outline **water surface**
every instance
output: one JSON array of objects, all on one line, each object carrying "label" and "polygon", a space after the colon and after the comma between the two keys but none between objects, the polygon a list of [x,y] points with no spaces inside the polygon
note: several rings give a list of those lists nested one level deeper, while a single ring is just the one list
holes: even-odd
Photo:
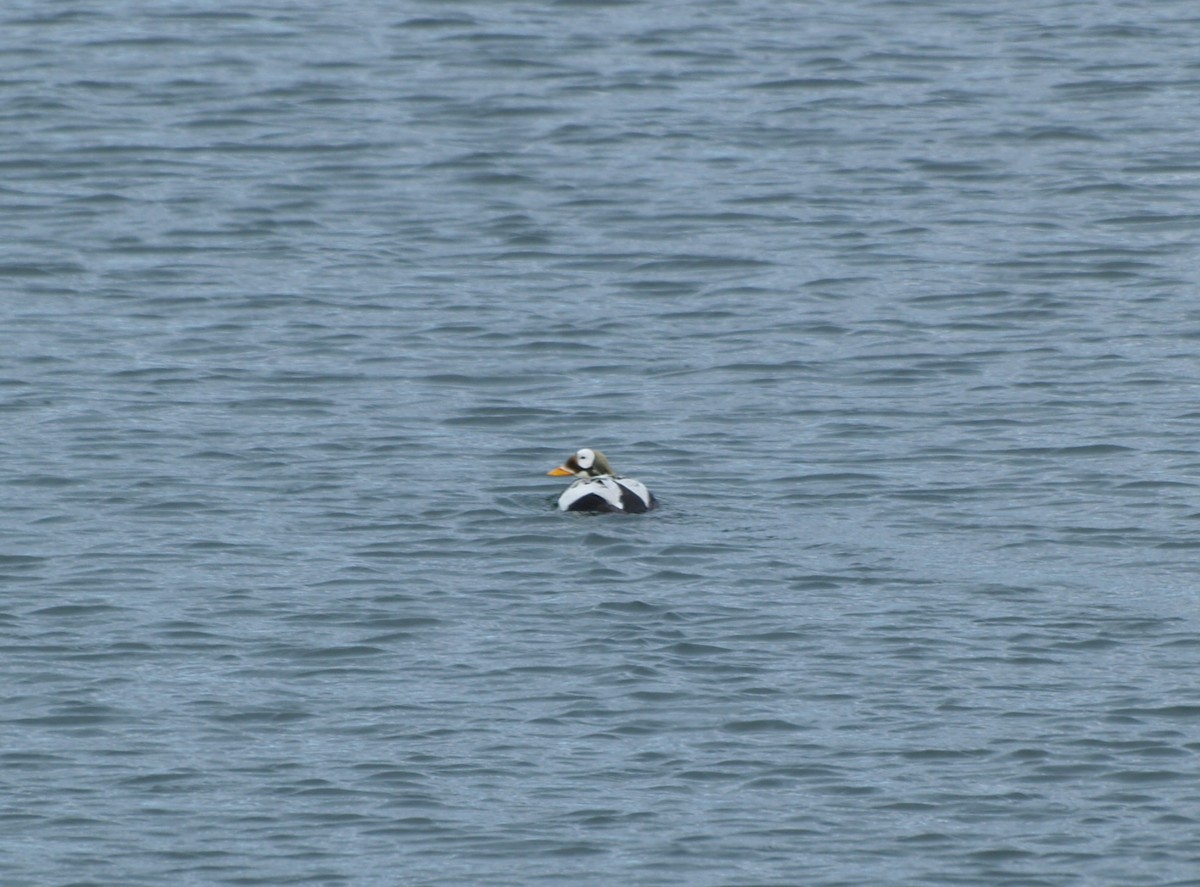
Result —
[{"label": "water surface", "polygon": [[[7,885],[303,884],[1020,885],[1200,884],[1200,625],[1196,615],[1198,230],[1196,9],[1185,1],[1080,3],[718,2],[100,4],[11,2],[0,17],[0,588],[0,879]],[[598,447],[656,492],[662,509],[641,517],[559,515],[548,470],[579,446]]]}]

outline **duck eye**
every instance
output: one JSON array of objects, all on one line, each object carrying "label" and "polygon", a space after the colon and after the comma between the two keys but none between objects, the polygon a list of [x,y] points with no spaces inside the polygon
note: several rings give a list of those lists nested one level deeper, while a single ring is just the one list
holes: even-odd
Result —
[{"label": "duck eye", "polygon": [[581,468],[588,469],[593,465],[595,457],[593,452],[589,449],[580,449],[577,453],[575,458]]}]

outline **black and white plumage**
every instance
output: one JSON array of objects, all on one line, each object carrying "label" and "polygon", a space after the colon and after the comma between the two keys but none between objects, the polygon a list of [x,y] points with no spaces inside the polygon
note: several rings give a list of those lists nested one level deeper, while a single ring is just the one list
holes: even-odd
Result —
[{"label": "black and white plumage", "polygon": [[559,498],[558,507],[564,511],[633,513],[643,513],[653,508],[657,503],[644,484],[637,480],[617,475],[601,451],[583,448],[568,458],[564,464],[548,472],[549,476],[572,476],[577,478]]}]

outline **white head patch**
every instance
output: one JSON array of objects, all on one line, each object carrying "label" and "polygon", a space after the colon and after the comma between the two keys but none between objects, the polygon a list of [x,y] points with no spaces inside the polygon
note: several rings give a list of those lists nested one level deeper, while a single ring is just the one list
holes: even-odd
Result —
[{"label": "white head patch", "polygon": [[578,464],[582,469],[587,469],[591,468],[595,460],[595,453],[590,449],[585,448],[577,451],[575,457]]}]

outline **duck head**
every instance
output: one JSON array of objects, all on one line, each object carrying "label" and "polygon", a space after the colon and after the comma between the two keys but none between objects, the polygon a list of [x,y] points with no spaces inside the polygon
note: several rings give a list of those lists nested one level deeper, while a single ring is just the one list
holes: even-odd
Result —
[{"label": "duck head", "polygon": [[548,472],[548,476],[571,476],[582,478],[616,474],[607,459],[601,451],[584,448],[579,450],[568,458],[564,464]]}]

